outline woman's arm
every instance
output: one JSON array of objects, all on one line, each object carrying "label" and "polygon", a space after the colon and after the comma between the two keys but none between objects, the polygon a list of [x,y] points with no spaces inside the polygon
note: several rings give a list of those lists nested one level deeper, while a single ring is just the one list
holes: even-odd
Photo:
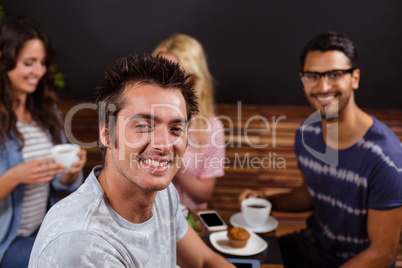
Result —
[{"label": "woman's arm", "polygon": [[193,200],[201,202],[205,202],[211,199],[214,188],[216,182],[216,178],[202,180],[197,178],[182,166],[176,175],[176,177],[180,183],[180,184]]},{"label": "woman's arm", "polygon": [[52,158],[45,158],[43,159],[30,161],[28,162],[23,162],[14,167],[7,170],[1,175],[0,180],[0,200],[4,199],[7,195],[11,193],[18,185],[22,183],[27,184],[35,184],[48,182],[52,180],[56,174],[61,173],[64,167],[60,164],[54,164]]},{"label": "woman's arm", "polygon": [[[208,145],[199,152],[197,151],[191,154],[185,154],[180,170],[176,173],[176,178],[184,189],[194,201],[203,202],[209,201],[211,199],[217,178],[223,176],[224,174],[225,142],[224,130],[222,122],[216,118],[210,118],[211,128],[207,133]],[[190,163],[194,164],[192,168],[198,170],[198,175],[195,176],[187,169]]]}]

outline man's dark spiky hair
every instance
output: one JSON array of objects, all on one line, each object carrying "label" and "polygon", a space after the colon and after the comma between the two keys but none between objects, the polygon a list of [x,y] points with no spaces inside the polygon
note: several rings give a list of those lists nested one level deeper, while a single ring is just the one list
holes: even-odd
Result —
[{"label": "man's dark spiky hair", "polygon": [[168,60],[158,57],[154,57],[148,54],[140,55],[135,54],[119,59],[114,66],[105,73],[105,77],[98,87],[97,103],[104,102],[108,106],[112,104],[116,107],[112,114],[106,114],[105,120],[111,115],[116,115],[122,107],[124,100],[120,99],[123,91],[126,87],[137,83],[142,84],[154,84],[162,88],[175,88],[181,91],[186,103],[187,113],[187,120],[190,120],[198,111],[198,105],[197,98],[195,93],[194,84],[179,66],[179,65]]}]

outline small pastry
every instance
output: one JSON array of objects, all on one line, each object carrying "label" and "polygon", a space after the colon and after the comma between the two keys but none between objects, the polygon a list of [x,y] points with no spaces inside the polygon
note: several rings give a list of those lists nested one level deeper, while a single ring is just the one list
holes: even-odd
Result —
[{"label": "small pastry", "polygon": [[247,242],[250,237],[250,235],[248,231],[240,227],[234,227],[229,230],[227,235],[229,239],[229,244],[231,247],[238,248],[242,248],[246,246]]}]

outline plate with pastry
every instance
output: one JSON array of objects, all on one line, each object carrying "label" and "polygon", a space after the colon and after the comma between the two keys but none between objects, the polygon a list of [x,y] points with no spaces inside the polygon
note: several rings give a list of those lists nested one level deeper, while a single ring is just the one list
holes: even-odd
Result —
[{"label": "plate with pastry", "polygon": [[223,253],[229,254],[237,256],[249,256],[257,254],[263,251],[268,247],[268,243],[256,234],[253,232],[240,227],[233,227],[228,230],[224,231],[216,232],[210,234],[209,239],[213,247],[219,251]]}]

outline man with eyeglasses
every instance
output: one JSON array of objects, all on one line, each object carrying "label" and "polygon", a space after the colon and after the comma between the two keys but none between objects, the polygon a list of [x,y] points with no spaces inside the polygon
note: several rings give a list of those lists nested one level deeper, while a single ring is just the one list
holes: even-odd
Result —
[{"label": "man with eyeglasses", "polygon": [[273,205],[272,210],[293,212],[313,210],[312,215],[307,220],[307,228],[298,233],[283,236],[279,240],[285,267],[394,267],[402,223],[402,145],[393,132],[376,118],[360,109],[355,102],[354,91],[359,88],[360,71],[357,67],[357,50],[353,42],[342,34],[330,32],[317,35],[306,45],[301,54],[301,78],[307,99],[317,112],[306,120],[296,132],[295,150],[304,179],[304,184],[289,193],[267,197],[260,191],[245,190],[240,196],[240,200],[247,197],[259,196],[267,198]]}]

